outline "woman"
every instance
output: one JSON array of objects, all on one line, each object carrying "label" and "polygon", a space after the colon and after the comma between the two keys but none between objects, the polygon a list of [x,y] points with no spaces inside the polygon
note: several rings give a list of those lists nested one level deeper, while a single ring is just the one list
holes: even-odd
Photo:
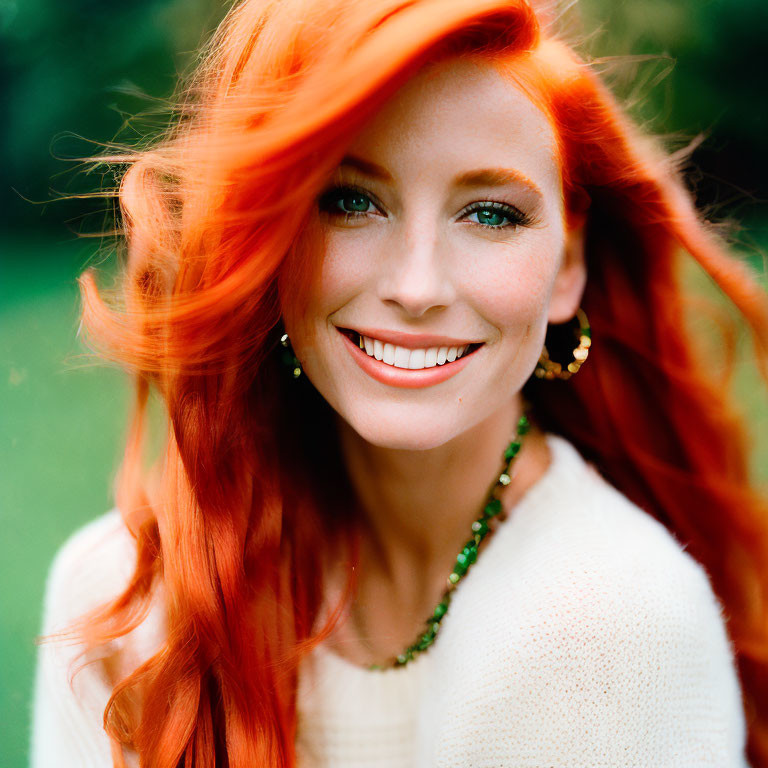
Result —
[{"label": "woman", "polygon": [[[51,634],[90,610],[74,629],[75,646],[43,645],[37,680],[34,765],[331,766],[768,766],[767,504],[748,487],[744,434],[686,332],[677,268],[695,259],[718,283],[753,329],[761,365],[768,348],[768,308],[756,282],[706,229],[669,160],[635,129],[588,66],[556,36],[545,10],[520,0],[426,0],[366,3],[246,0],[235,7],[218,31],[189,89],[181,118],[163,142],[138,154],[108,158],[130,164],[119,189],[128,245],[122,305],[108,303],[89,272],[83,276],[83,327],[102,350],[135,372],[137,402],[114,510],[75,534],[60,551],[50,576],[43,629]],[[161,395],[170,429],[157,471],[143,478],[143,441],[149,392]],[[65,672],[81,653],[86,662],[70,690]]]}]

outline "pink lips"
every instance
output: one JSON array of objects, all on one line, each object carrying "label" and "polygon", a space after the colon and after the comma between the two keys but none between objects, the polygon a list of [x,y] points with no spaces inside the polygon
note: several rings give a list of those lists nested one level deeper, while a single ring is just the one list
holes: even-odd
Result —
[{"label": "pink lips", "polygon": [[[361,369],[373,378],[387,385],[404,388],[421,388],[431,386],[446,380],[460,372],[467,364],[471,355],[464,356],[450,363],[425,369],[403,369],[381,362],[370,356],[356,345],[352,341],[348,336],[340,332],[344,343],[355,361]],[[432,340],[439,337],[428,337]],[[415,343],[412,348],[416,347]]]}]

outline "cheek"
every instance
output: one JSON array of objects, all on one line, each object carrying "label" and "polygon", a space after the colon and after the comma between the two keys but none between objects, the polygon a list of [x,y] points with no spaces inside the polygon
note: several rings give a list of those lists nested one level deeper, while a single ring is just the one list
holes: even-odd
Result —
[{"label": "cheek", "polygon": [[549,270],[536,266],[523,270],[507,270],[500,276],[488,281],[481,287],[482,301],[488,319],[502,330],[534,319],[546,314],[546,307],[551,289],[551,282]]},{"label": "cheek", "polygon": [[469,278],[472,303],[488,324],[492,326],[497,336],[518,339],[535,330],[546,326],[548,308],[559,260],[559,242],[557,238],[531,238],[530,243],[509,253],[506,258],[494,258],[492,262],[477,267]]},{"label": "cheek", "polygon": [[295,312],[287,312],[284,305],[283,313],[294,348],[301,351],[303,356],[310,355],[319,340],[317,334],[335,311],[346,304],[360,290],[361,270],[361,261],[358,249],[349,248],[349,243],[341,244],[330,242],[324,249],[320,249],[312,255],[318,262],[318,266],[300,299],[295,302]]},{"label": "cheek", "polygon": [[321,267],[310,295],[310,306],[316,318],[318,314],[326,317],[342,306],[361,290],[371,273],[371,248],[366,248],[360,238],[329,235],[327,239]]}]

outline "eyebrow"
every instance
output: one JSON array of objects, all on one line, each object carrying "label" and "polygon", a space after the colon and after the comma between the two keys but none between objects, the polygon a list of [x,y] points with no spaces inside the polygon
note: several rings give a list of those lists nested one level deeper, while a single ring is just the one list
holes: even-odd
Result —
[{"label": "eyebrow", "polygon": [[[524,186],[539,196],[543,195],[537,185],[518,170],[506,168],[486,168],[464,172],[456,176],[453,181],[454,186],[463,188],[494,187],[516,184]],[[380,165],[356,156],[348,154],[341,160],[340,165],[346,165],[352,167],[369,176],[385,182],[393,182],[392,178],[388,171]]]}]

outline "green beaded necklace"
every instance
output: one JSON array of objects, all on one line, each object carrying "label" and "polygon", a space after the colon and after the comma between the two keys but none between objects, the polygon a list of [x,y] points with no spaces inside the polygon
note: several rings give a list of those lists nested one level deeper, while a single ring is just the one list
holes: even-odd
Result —
[{"label": "green beaded necklace", "polygon": [[515,436],[506,449],[503,458],[506,468],[500,475],[479,518],[471,524],[472,536],[458,555],[452,572],[447,579],[447,588],[442,598],[426,622],[426,629],[415,642],[398,655],[390,665],[369,665],[368,670],[383,670],[388,668],[404,666],[418,654],[428,649],[433,643],[449,607],[453,592],[460,581],[467,573],[477,558],[479,546],[492,530],[490,522],[502,512],[501,502],[496,494],[498,490],[511,482],[510,465],[519,452],[522,444],[521,438],[529,431],[530,425],[527,417],[523,414],[518,421]]}]

